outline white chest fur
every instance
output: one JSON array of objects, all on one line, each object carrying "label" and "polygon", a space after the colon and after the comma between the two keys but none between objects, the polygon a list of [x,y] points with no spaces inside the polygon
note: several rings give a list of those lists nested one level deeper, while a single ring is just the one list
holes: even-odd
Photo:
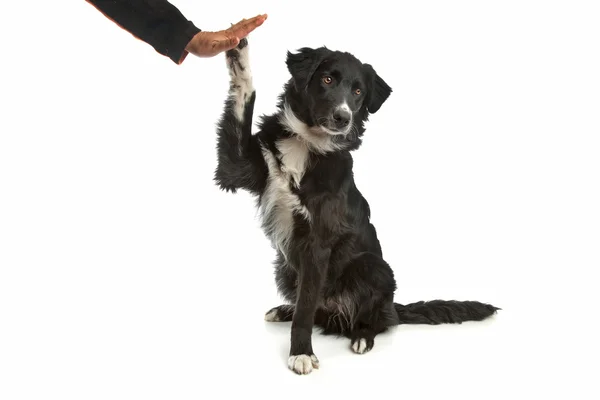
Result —
[{"label": "white chest fur", "polygon": [[261,199],[260,206],[263,226],[274,247],[278,249],[285,255],[288,243],[293,234],[294,224],[294,214],[298,214],[310,221],[310,215],[306,207],[302,205],[299,198],[291,189],[291,185],[298,187],[306,170],[309,157],[309,151],[305,142],[301,138],[293,137],[277,141],[277,147],[280,153],[279,158],[282,165],[278,164],[275,155],[267,148],[262,149],[269,172],[266,189]]}]

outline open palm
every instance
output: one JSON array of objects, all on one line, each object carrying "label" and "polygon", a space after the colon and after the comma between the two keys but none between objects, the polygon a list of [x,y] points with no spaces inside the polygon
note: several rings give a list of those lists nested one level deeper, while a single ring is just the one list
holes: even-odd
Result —
[{"label": "open palm", "polygon": [[186,47],[188,52],[199,57],[212,57],[222,52],[236,47],[240,40],[245,37],[255,29],[264,23],[267,18],[267,14],[262,14],[249,19],[244,19],[224,30],[212,32],[210,31],[202,31],[195,35]]}]

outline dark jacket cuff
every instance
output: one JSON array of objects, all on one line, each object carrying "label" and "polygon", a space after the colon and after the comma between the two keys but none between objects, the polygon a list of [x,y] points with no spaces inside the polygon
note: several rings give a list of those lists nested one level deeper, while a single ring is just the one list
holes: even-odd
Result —
[{"label": "dark jacket cuff", "polygon": [[163,54],[168,57],[174,62],[179,65],[184,61],[188,54],[188,53],[185,49],[188,44],[195,35],[201,31],[201,30],[194,25],[190,20],[184,29],[177,30],[170,36],[164,49]]}]

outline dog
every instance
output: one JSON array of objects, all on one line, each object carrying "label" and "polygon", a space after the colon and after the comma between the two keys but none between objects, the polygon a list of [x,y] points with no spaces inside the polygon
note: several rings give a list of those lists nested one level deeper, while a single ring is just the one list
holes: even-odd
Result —
[{"label": "dog", "polygon": [[483,320],[497,312],[497,307],[476,301],[450,301],[436,300],[403,305],[394,302],[396,283],[393,270],[384,259],[375,227],[370,221],[370,206],[354,182],[352,152],[360,148],[369,116],[378,112],[393,91],[370,64],[363,63],[351,53],[331,50],[326,47],[298,49],[295,53],[287,52],[286,66],[291,76],[279,96],[276,113],[261,116],[256,134],[252,133],[255,96],[249,59],[249,41],[244,37],[236,47],[224,53],[230,77],[229,91],[222,114],[217,124],[217,165],[214,175],[215,184],[223,191],[233,193],[243,189],[256,196],[262,228],[276,250],[275,277],[277,289],[288,303],[271,309],[265,315],[266,322],[291,321],[291,338],[288,367],[297,374],[309,374],[320,365],[312,346],[312,327],[319,327],[322,333],[350,339],[350,348],[360,355],[373,349],[375,336],[399,324],[436,324]]}]

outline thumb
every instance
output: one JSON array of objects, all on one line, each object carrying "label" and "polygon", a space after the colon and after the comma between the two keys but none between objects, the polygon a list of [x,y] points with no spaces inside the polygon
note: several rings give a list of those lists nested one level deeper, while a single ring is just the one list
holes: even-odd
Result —
[{"label": "thumb", "polygon": [[236,36],[234,36],[227,39],[213,41],[212,48],[212,49],[214,53],[215,54],[235,48],[239,43],[240,39]]}]

